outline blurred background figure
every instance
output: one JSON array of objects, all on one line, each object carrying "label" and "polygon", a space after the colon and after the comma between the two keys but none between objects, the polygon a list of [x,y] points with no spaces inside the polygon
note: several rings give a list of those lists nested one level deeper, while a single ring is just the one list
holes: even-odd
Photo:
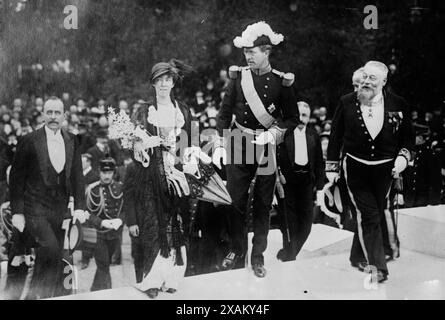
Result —
[{"label": "blurred background figure", "polygon": [[436,205],[440,204],[441,192],[442,184],[440,155],[436,153],[431,145],[431,132],[428,126],[419,124],[414,124],[416,135],[415,155],[413,161],[404,174],[404,203],[405,207],[417,207],[431,205]]}]

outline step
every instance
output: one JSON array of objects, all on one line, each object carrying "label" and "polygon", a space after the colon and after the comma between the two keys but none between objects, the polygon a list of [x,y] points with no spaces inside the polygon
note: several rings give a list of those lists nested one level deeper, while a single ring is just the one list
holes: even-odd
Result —
[{"label": "step", "polygon": [[[337,254],[345,252],[349,252],[352,244],[353,234],[352,232],[320,224],[313,224],[310,234],[298,256],[297,259],[304,259],[333,254]],[[281,263],[276,257],[277,252],[282,248],[282,235],[281,231],[277,229],[269,230],[267,248],[264,254],[265,264],[268,265],[271,263]],[[248,257],[250,260],[250,255],[252,244],[253,233],[249,233],[248,240]]]},{"label": "step", "polygon": [[[328,255],[282,263],[269,265],[267,277],[260,279],[255,277],[249,268],[227,271],[184,278],[176,294],[161,293],[154,301],[163,300],[314,300],[322,299],[343,300],[372,300],[445,299],[445,260],[412,251],[402,250],[400,259],[389,263],[389,280],[374,289],[365,286],[365,279],[367,275],[350,266],[347,253]],[[129,299],[134,300],[150,300],[147,296],[134,288],[126,287],[61,297],[57,299],[84,300],[96,300],[100,299],[113,300]]]},{"label": "step", "polygon": [[445,258],[445,205],[439,205],[437,206],[432,206],[412,208],[400,209],[398,215],[398,233],[402,248],[428,254],[438,257]]}]

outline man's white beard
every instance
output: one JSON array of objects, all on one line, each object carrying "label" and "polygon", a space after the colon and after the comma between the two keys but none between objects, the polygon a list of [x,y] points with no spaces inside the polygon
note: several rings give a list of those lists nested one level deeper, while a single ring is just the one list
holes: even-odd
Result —
[{"label": "man's white beard", "polygon": [[371,101],[375,96],[376,95],[374,91],[375,90],[367,90],[359,89],[357,93],[358,100],[364,105],[371,105]]}]

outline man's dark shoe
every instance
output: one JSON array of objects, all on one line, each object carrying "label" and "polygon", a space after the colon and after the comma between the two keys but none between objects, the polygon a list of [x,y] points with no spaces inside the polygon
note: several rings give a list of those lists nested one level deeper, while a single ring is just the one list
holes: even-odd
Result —
[{"label": "man's dark shoe", "polygon": [[388,278],[387,274],[384,272],[380,270],[378,270],[377,273],[377,279],[378,283],[381,283],[387,280]]},{"label": "man's dark shoe", "polygon": [[284,249],[280,249],[276,255],[277,259],[283,262],[292,261],[297,259],[295,258],[291,258]]},{"label": "man's dark shoe", "polygon": [[359,269],[359,271],[364,272],[368,267],[368,263],[364,261],[360,261],[362,262],[351,262],[351,265],[354,267]]},{"label": "man's dark shoe", "polygon": [[150,298],[153,299],[157,297],[158,295],[159,289],[157,288],[151,288],[143,292]]},{"label": "man's dark shoe", "polygon": [[255,275],[256,276],[260,278],[264,278],[266,275],[266,270],[263,265],[259,264],[253,264],[252,267],[253,270]]}]

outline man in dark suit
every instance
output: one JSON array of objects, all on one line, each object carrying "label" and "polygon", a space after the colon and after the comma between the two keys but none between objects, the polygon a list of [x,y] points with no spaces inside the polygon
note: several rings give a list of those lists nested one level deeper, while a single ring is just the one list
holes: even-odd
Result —
[{"label": "man in dark suit", "polygon": [[414,154],[413,165],[409,167],[404,173],[404,182],[405,188],[404,193],[405,207],[418,207],[430,205],[436,205],[440,204],[441,186],[442,183],[441,178],[440,160],[439,156],[435,151],[431,144],[430,135],[431,137],[431,131],[428,126],[418,124],[414,124],[414,128],[416,133],[416,145],[414,149]]},{"label": "man in dark suit", "polygon": [[321,196],[321,191],[324,185],[325,174],[323,156],[321,146],[320,139],[316,131],[312,127],[307,127],[311,112],[309,105],[301,100],[298,104],[301,123],[298,126],[288,129],[284,137],[284,141],[279,148],[279,155],[280,167],[285,178],[284,190],[285,192],[284,210],[280,210],[280,224],[283,235],[283,248],[278,253],[277,258],[283,261],[295,260],[302,247],[310,234],[313,218],[314,194],[314,186],[317,191],[317,201]]},{"label": "man in dark suit", "polygon": [[7,171],[8,166],[10,165],[12,161],[13,153],[12,149],[7,142],[1,135],[0,137],[0,206],[4,201],[5,203],[5,197],[7,189],[7,185],[6,181]]},{"label": "man in dark suit", "polygon": [[97,133],[96,144],[86,151],[91,155],[91,162],[92,168],[95,172],[99,172],[99,165],[100,161],[107,157],[113,158],[118,166],[122,165],[123,162],[121,158],[121,151],[115,141],[108,139],[108,129],[99,129]]},{"label": "man in dark suit", "polygon": [[388,208],[388,199],[393,178],[403,172],[411,159],[411,152],[414,146],[414,133],[412,129],[408,107],[404,99],[389,92],[383,91],[387,78],[388,68],[382,62],[370,61],[363,68],[365,76],[357,92],[351,93],[342,97],[334,115],[328,149],[326,165],[326,175],[330,182],[335,181],[339,176],[341,153],[344,157],[343,168],[347,187],[351,202],[351,210],[357,223],[357,229],[355,233],[350,258],[351,264],[362,270],[376,271],[378,282],[387,280],[388,270],[385,257],[384,242],[384,237],[381,225],[383,219],[392,223],[387,223],[388,233],[392,247],[396,249],[393,255],[398,257],[397,246],[397,238],[394,226],[394,221]]},{"label": "man in dark suit", "polygon": [[33,277],[30,286],[29,299],[35,299],[52,297],[62,292],[63,274],[62,256],[64,233],[62,229],[62,223],[66,214],[70,196],[74,197],[74,218],[84,222],[88,213],[84,212],[85,204],[85,188],[81,160],[76,138],[71,134],[60,128],[65,118],[63,102],[56,97],[51,97],[44,105],[43,114],[45,121],[44,127],[24,137],[19,143],[12,166],[10,178],[10,192],[13,226],[22,232],[26,229],[35,239],[39,246],[36,250],[36,258]]}]

